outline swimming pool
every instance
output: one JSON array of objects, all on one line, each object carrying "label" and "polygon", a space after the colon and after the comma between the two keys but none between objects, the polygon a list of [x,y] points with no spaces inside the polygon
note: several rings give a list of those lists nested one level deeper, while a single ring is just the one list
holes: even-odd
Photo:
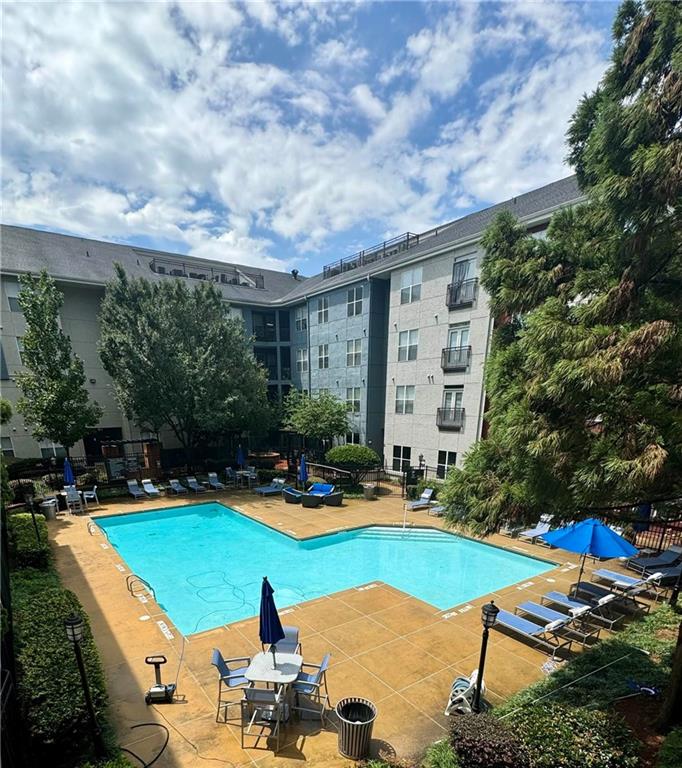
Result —
[{"label": "swimming pool", "polygon": [[159,604],[183,634],[190,634],[258,615],[261,578],[267,574],[273,586],[278,609],[373,581],[382,581],[442,610],[537,575],[554,567],[551,563],[432,529],[403,529],[377,526],[321,536],[300,542],[215,502],[192,506],[97,518],[98,523],[132,571],[152,584]]}]

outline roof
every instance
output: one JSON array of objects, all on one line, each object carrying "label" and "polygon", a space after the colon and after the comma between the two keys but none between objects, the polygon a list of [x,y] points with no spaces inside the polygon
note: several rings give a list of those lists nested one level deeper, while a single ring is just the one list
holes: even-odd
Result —
[{"label": "roof", "polygon": [[[57,280],[102,286],[114,276],[113,263],[119,262],[129,275],[154,280],[168,279],[153,270],[152,265],[175,266],[186,272],[206,274],[213,279],[227,300],[239,304],[288,304],[301,301],[309,295],[333,289],[369,276],[386,272],[421,258],[426,258],[433,252],[478,238],[499,211],[508,210],[524,221],[549,216],[554,210],[584,199],[574,175],[466,216],[419,235],[414,245],[396,254],[325,279],[321,273],[310,278],[294,278],[290,273],[235,264],[72,236],[16,226],[2,225],[0,245],[2,257],[0,265],[1,272],[15,274],[45,270]],[[238,283],[249,282],[253,276],[262,276],[262,289]],[[231,284],[231,277],[236,275],[235,284]]]}]

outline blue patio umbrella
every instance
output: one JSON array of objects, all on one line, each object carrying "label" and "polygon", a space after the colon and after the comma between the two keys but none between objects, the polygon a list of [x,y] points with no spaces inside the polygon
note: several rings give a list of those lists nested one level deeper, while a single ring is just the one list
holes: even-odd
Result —
[{"label": "blue patio umbrella", "polygon": [[285,637],[284,633],[274,600],[274,591],[267,578],[263,577],[261,592],[259,632],[260,640],[263,645],[270,644],[273,657],[273,664],[276,663],[275,656],[276,648],[276,644]]},{"label": "blue patio umbrella", "polygon": [[585,559],[588,555],[601,558],[630,557],[634,556],[638,551],[633,545],[609,527],[597,519],[590,518],[580,522],[543,534],[542,539],[546,543],[559,548],[582,555],[578,582],[580,582],[584,568]]},{"label": "blue patio umbrella", "polygon": [[236,461],[238,465],[243,469],[245,463],[245,459],[243,450],[241,444],[239,444],[237,450]]},{"label": "blue patio umbrella", "polygon": [[64,484],[68,486],[69,485],[75,485],[75,478],[72,466],[68,458],[65,458],[63,469]]},{"label": "blue patio umbrella", "polygon": [[305,484],[308,479],[308,473],[306,463],[305,456],[303,453],[301,456],[299,470],[299,480],[303,485],[305,491]]}]

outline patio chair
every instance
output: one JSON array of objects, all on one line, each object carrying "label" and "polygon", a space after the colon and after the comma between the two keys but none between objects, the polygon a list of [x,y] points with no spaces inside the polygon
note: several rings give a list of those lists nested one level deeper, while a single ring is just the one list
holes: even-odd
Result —
[{"label": "patio chair", "polygon": [[247,466],[246,470],[248,474],[241,476],[243,481],[245,480],[249,488],[250,488],[258,482],[258,478],[257,471],[255,466]]},{"label": "patio chair", "polygon": [[676,583],[682,574],[682,563],[669,568],[663,568],[659,569],[658,573],[660,577],[659,580],[661,587],[665,588],[665,585],[670,585]]},{"label": "patio chair", "polygon": [[206,492],[206,488],[199,484],[194,476],[187,476],[185,481],[190,490],[197,494]]},{"label": "patio chair", "polygon": [[210,488],[216,491],[224,490],[226,486],[218,480],[217,473],[215,472],[208,472],[208,481]]},{"label": "patio chair", "polygon": [[595,641],[599,638],[600,628],[583,624],[583,618],[590,612],[590,606],[585,606],[569,615],[560,612],[532,601],[527,601],[522,603],[515,608],[515,614],[523,613],[544,622],[565,622],[564,626],[559,629],[576,636],[583,647],[587,645],[588,641]]},{"label": "patio chair", "polygon": [[64,488],[66,496],[66,502],[67,512],[72,514],[76,512],[82,513],[84,508],[82,498],[75,486],[65,486]]},{"label": "patio chair", "polygon": [[[276,690],[252,687],[244,689],[244,694],[241,700],[241,748],[245,749],[245,736],[254,736],[257,741],[249,748],[257,748],[258,743],[266,730],[270,731],[269,736],[275,739],[275,755],[279,749],[281,728],[285,713],[284,689],[280,688]],[[254,734],[251,732],[254,725],[260,726],[260,731]]]},{"label": "patio chair", "polygon": [[[224,710],[224,721],[227,722],[227,715],[229,706],[239,703],[239,699],[236,700],[223,698],[223,687],[225,687],[228,691],[248,687],[251,683],[243,676],[246,670],[251,661],[250,657],[243,657],[228,659],[226,661],[218,649],[213,649],[211,663],[217,669],[219,676],[218,702],[216,716],[216,722],[218,722],[221,710]],[[241,664],[241,666],[234,668],[229,667],[237,664]]]},{"label": "patio chair", "polygon": [[626,566],[629,569],[644,573],[648,571],[659,570],[677,565],[682,559],[682,545],[673,545],[658,555],[653,557],[636,557],[627,561]]},{"label": "patio chair", "polygon": [[308,488],[307,492],[308,494],[322,497],[327,496],[335,492],[335,486],[332,484],[318,483],[314,483]]},{"label": "patio chair", "polygon": [[437,505],[432,505],[428,507],[427,512],[428,515],[432,515],[438,517],[442,517],[446,513],[447,509],[445,505],[441,505],[435,504]]},{"label": "patio chair", "polygon": [[323,501],[323,497],[318,495],[313,495],[306,493],[301,495],[300,499],[303,507],[310,508],[315,508],[320,507]]},{"label": "patio chair", "polygon": [[138,486],[137,480],[133,479],[134,480],[127,480],[127,484],[129,495],[133,496],[134,499],[144,498],[145,494],[143,490]]},{"label": "patio chair", "polygon": [[520,525],[512,524],[506,524],[501,526],[497,533],[508,536],[515,539],[522,530],[524,526]]},{"label": "patio chair", "polygon": [[[606,626],[611,630],[619,623],[623,620],[625,614],[621,613],[612,614],[610,608],[610,603],[617,599],[617,595],[610,595],[600,599],[594,604],[576,597],[571,597],[558,591],[550,591],[541,597],[541,603],[545,603],[559,605],[567,609],[571,615],[580,611],[584,621],[588,619],[592,619]],[[586,614],[582,613],[586,606],[590,611]]]},{"label": "patio chair", "polygon": [[83,490],[83,499],[87,507],[90,502],[95,502],[99,508],[100,504],[97,494],[97,485],[94,485],[91,491]]},{"label": "patio chair", "polygon": [[283,626],[284,638],[276,643],[276,652],[289,653],[301,653],[301,644],[299,640],[299,628],[292,626]]},{"label": "patio chair", "polygon": [[151,480],[152,479],[146,478],[148,479],[142,479],[142,487],[145,493],[150,497],[160,497],[160,492],[154,485]]},{"label": "patio chair", "polygon": [[434,491],[432,488],[426,488],[422,493],[419,499],[407,503],[407,510],[414,510],[431,506],[431,501]]},{"label": "patio chair", "polygon": [[230,467],[226,467],[225,472],[225,487],[236,487],[238,484],[238,477],[235,470]]},{"label": "patio chair", "polygon": [[323,502],[325,506],[341,506],[343,501],[343,491],[337,491],[329,494],[323,497]]},{"label": "patio chair", "polygon": [[[326,674],[332,654],[327,653],[319,665],[304,663],[302,669],[292,687],[295,697],[294,710],[301,712],[310,712],[319,716],[321,721],[324,725],[325,711],[329,697],[327,686]],[[314,707],[301,706],[300,699],[301,695],[305,696]],[[313,669],[313,673],[302,671],[306,669]],[[321,691],[324,687],[324,695]]]},{"label": "patio chair", "polygon": [[180,494],[187,493],[189,490],[176,479],[172,478],[169,481],[169,486],[170,490],[179,495]]},{"label": "patio chair", "polygon": [[[478,669],[475,669],[468,678],[464,676],[460,676],[456,678],[451,687],[449,698],[444,713],[445,716],[449,716],[454,713],[465,714],[472,714],[472,708],[478,676]],[[485,680],[482,680],[481,687],[481,698],[485,693],[486,689]]]},{"label": "patio chair", "polygon": [[274,478],[269,485],[257,487],[253,489],[254,492],[262,496],[280,495],[285,485],[285,478]]},{"label": "patio chair", "polygon": [[572,639],[559,636],[558,631],[566,625],[566,620],[553,621],[543,625],[539,625],[513,613],[500,609],[494,627],[505,629],[548,650],[552,650],[552,659],[555,659],[557,651],[564,649],[570,650]]},{"label": "patio chair", "polygon": [[291,504],[297,504],[301,503],[301,499],[304,494],[302,492],[290,487],[286,487],[282,489],[282,496],[285,502]]}]

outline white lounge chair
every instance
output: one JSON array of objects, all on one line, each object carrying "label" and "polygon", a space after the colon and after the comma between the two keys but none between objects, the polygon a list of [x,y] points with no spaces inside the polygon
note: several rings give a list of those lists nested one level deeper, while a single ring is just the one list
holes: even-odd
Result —
[{"label": "white lounge chair", "polygon": [[408,502],[407,507],[410,510],[414,510],[431,506],[431,501],[434,491],[432,488],[425,488],[418,500]]},{"label": "white lounge chair", "polygon": [[160,491],[155,487],[150,479],[142,479],[142,487],[144,491],[148,496],[152,497],[156,497],[160,496]]},{"label": "white lounge chair", "polygon": [[217,473],[215,472],[208,472],[208,482],[210,487],[215,491],[224,490],[226,486],[218,480]]}]

